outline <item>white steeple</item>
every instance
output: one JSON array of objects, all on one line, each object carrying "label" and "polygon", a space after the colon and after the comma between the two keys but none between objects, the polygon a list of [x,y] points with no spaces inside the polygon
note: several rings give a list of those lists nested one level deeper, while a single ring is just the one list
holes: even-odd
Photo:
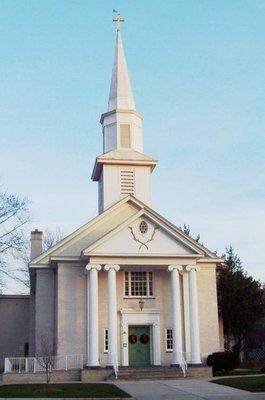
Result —
[{"label": "white steeple", "polygon": [[[131,194],[148,205],[151,206],[151,173],[157,162],[154,158],[148,156],[143,154],[142,133],[142,116],[136,111],[127,65],[122,42],[119,26],[117,28],[115,53],[111,81],[108,105],[108,111],[102,114],[100,121],[102,125],[103,137],[103,154],[97,157],[92,175],[92,179],[98,182],[98,207],[100,213],[126,195]],[[119,23],[123,22],[123,18],[118,14],[114,21]]]},{"label": "white steeple", "polygon": [[108,111],[110,111],[118,109],[135,110],[135,105],[130,82],[126,60],[124,52],[121,34],[118,28],[116,38],[116,44],[114,60],[111,82],[109,97],[108,106]]}]

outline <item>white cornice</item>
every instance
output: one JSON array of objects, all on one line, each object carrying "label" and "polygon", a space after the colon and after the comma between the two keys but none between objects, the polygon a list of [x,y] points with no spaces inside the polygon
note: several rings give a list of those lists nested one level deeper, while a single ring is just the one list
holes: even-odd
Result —
[{"label": "white cornice", "polygon": [[98,181],[100,177],[103,165],[105,164],[114,165],[124,165],[145,166],[149,166],[153,172],[153,168],[154,169],[158,162],[158,161],[154,159],[152,160],[138,160],[120,159],[122,160],[109,159],[103,158],[105,159],[96,158],[94,166],[92,173],[91,178],[94,181]]},{"label": "white cornice", "polygon": [[116,109],[102,114],[100,119],[100,123],[102,124],[105,118],[114,114],[131,114],[135,115],[141,119],[143,119],[143,117],[138,111],[130,109]]}]

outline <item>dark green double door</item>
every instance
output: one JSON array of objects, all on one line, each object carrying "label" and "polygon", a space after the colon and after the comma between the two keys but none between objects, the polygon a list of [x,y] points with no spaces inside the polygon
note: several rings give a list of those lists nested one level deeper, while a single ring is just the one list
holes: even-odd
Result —
[{"label": "dark green double door", "polygon": [[129,336],[128,340],[129,346],[129,366],[150,366],[150,344],[151,340],[150,331],[150,326],[129,326]]}]

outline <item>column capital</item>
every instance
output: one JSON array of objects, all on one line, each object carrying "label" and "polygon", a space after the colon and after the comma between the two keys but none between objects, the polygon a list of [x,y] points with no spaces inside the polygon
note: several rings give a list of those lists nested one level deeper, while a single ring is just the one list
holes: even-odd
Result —
[{"label": "column capital", "polygon": [[178,270],[179,272],[183,270],[183,266],[181,265],[169,265],[168,267],[168,271],[171,272],[174,270]]},{"label": "column capital", "polygon": [[191,270],[195,270],[193,271],[198,272],[200,269],[200,267],[196,265],[189,265],[191,266],[186,266],[186,268],[185,268],[187,272],[190,272]]},{"label": "column capital", "polygon": [[104,270],[107,271],[111,270],[109,269],[114,269],[116,272],[119,271],[120,267],[119,265],[112,264],[108,264],[104,266]]},{"label": "column capital", "polygon": [[102,267],[100,266],[102,265],[92,264],[87,264],[86,266],[86,270],[89,271],[93,269],[97,269],[95,270],[100,271]]}]

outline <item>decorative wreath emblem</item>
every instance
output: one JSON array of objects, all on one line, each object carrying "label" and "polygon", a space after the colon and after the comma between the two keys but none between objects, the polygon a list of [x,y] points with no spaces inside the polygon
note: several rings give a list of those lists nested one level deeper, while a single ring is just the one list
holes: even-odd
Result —
[{"label": "decorative wreath emblem", "polygon": [[145,344],[149,343],[150,338],[149,335],[150,334],[144,333],[140,336],[140,339],[141,343]]},{"label": "decorative wreath emblem", "polygon": [[[148,251],[148,247],[147,244],[155,239],[154,238],[156,232],[159,228],[158,227],[154,227],[150,235],[150,237],[143,241],[141,237],[139,237],[139,231],[137,236],[136,234],[133,227],[129,227],[130,230],[133,238],[136,242],[140,243],[139,250],[143,247],[145,247]],[[141,234],[141,236],[145,236],[149,230],[148,227],[147,223],[145,221],[141,221],[140,225],[139,226],[139,230]]]},{"label": "decorative wreath emblem", "polygon": [[129,334],[129,341],[131,344],[135,344],[137,341],[137,336],[135,334],[131,334],[130,336]]}]

